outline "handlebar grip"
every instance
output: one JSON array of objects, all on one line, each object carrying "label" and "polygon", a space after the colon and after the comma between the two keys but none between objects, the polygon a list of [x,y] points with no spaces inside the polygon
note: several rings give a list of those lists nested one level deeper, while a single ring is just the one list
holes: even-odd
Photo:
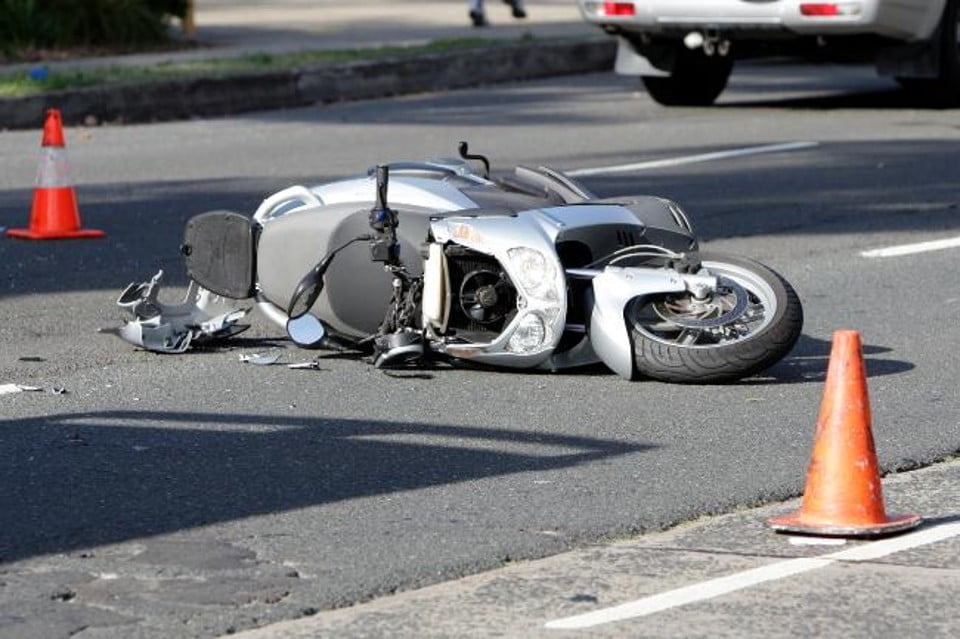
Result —
[{"label": "handlebar grip", "polygon": [[378,165],[376,168],[376,182],[377,186],[376,201],[376,206],[378,210],[383,210],[387,209],[387,194],[389,178],[389,165]]}]

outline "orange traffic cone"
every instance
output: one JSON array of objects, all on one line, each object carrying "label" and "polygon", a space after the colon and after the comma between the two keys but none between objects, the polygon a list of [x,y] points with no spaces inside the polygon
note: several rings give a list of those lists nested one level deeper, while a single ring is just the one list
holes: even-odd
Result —
[{"label": "orange traffic cone", "polygon": [[824,395],[816,428],[815,441],[800,511],[769,519],[766,523],[777,531],[828,536],[861,537],[880,536],[913,528],[922,521],[918,515],[886,515],[877,461],[871,429],[871,416],[859,332],[847,330],[834,333]]},{"label": "orange traffic cone", "polygon": [[24,239],[35,239],[97,238],[105,235],[103,231],[82,229],[74,188],[71,181],[60,112],[56,109],[49,109],[46,116],[41,147],[41,156],[28,229],[11,229],[6,231],[6,236]]}]

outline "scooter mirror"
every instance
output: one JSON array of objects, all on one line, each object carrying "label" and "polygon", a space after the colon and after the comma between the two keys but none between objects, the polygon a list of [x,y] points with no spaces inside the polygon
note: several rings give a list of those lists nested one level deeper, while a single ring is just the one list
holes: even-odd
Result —
[{"label": "scooter mirror", "polygon": [[297,319],[308,313],[318,298],[323,287],[323,272],[327,269],[321,264],[314,268],[302,278],[297,287],[288,307],[288,316],[292,319]]},{"label": "scooter mirror", "polygon": [[298,317],[288,320],[286,327],[286,331],[289,337],[299,346],[305,348],[316,348],[320,346],[325,336],[326,331],[321,321],[310,313],[306,313]]}]

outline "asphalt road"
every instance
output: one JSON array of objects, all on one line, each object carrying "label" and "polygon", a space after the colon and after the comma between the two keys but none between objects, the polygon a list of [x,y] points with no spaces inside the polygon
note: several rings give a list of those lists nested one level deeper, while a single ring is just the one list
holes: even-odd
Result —
[{"label": "asphalt road", "polygon": [[[861,257],[863,250],[957,236],[960,168],[955,160],[960,133],[955,112],[914,109],[890,83],[861,70],[756,66],[740,72],[717,108],[664,110],[624,80],[605,74],[398,99],[256,114],[223,120],[66,131],[85,226],[107,230],[106,240],[36,243],[0,239],[0,382],[39,385],[49,392],[0,396],[0,514],[0,636],[160,637],[210,636],[296,617],[601,541],[617,539],[753,504],[793,497],[802,490],[832,331],[856,328],[864,339],[878,454],[886,470],[905,470],[934,462],[959,451],[957,334],[956,249],[879,259]],[[709,248],[745,254],[765,262],[791,280],[806,306],[805,332],[793,354],[761,376],[728,386],[674,386],[647,381],[630,383],[600,369],[559,375],[441,369],[391,377],[353,358],[322,356],[320,372],[240,364],[238,356],[282,347],[279,332],[264,322],[225,348],[170,357],[141,352],[94,330],[121,317],[112,300],[129,281],[146,279],[162,266],[174,287],[186,284],[176,250],[183,223],[191,214],[219,207],[250,212],[265,194],[294,182],[314,182],[355,172],[381,161],[450,155],[461,138],[492,156],[495,170],[522,163],[581,170],[785,142],[817,142],[800,150],[590,176],[585,183],[602,195],[655,192],[683,203]],[[26,224],[39,132],[0,132],[0,227]],[[288,348],[288,362],[305,358]]]}]

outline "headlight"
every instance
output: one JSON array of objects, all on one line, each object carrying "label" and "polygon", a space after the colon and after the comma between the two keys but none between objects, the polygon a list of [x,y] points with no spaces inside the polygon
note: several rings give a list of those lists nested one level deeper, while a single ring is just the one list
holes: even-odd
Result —
[{"label": "headlight", "polygon": [[540,315],[533,313],[527,313],[520,321],[509,340],[507,347],[509,351],[520,353],[529,353],[540,349],[547,340],[549,331]]},{"label": "headlight", "polygon": [[513,274],[520,285],[528,295],[542,300],[556,302],[558,298],[556,287],[556,270],[554,266],[543,254],[536,250],[524,247],[510,248],[507,253],[513,267]]}]

